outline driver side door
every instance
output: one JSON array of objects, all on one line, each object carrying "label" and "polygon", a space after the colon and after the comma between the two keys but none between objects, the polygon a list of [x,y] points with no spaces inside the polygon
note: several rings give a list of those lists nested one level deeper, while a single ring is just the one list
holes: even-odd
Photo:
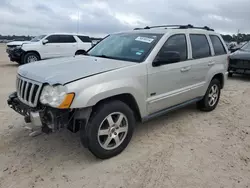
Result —
[{"label": "driver side door", "polygon": [[155,58],[155,60],[163,53],[167,54],[172,52],[179,54],[179,61],[177,62],[161,64],[162,65],[155,66],[151,64],[148,64],[148,94],[147,92],[148,98],[148,113],[151,114],[162,110],[179,104],[188,100],[189,98],[188,93],[189,87],[191,84],[191,78],[190,71],[192,67],[189,60],[190,56],[188,52],[188,42],[186,34],[177,34],[170,36],[160,50]]},{"label": "driver side door", "polygon": [[48,43],[43,44],[40,51],[41,51],[41,53],[42,59],[46,59],[51,58],[60,57],[61,46],[60,39],[59,35],[51,35],[46,38],[47,42]]}]

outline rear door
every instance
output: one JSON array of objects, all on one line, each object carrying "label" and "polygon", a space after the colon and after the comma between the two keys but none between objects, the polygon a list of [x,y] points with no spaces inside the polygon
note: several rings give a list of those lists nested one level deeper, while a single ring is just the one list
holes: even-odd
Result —
[{"label": "rear door", "polygon": [[73,35],[59,35],[60,45],[60,50],[59,55],[60,57],[69,56],[74,56],[77,50],[77,42]]},{"label": "rear door", "polygon": [[228,67],[228,56],[227,51],[225,47],[225,46],[222,41],[223,39],[220,37],[216,35],[209,35],[214,51],[213,56],[213,60],[211,66],[210,64],[211,69],[213,65],[217,66],[218,68],[220,67],[225,70],[223,71],[221,72],[226,72]]},{"label": "rear door", "polygon": [[190,87],[189,95],[191,98],[202,97],[204,94],[204,88],[206,88],[206,81],[208,73],[209,70],[213,61],[212,52],[209,41],[208,36],[205,34],[190,33],[189,35],[191,54],[191,62],[192,69],[190,70],[191,78],[191,82],[192,87]]},{"label": "rear door", "polygon": [[92,47],[92,42],[90,38],[91,37],[85,36],[76,36],[78,37],[80,41],[78,43],[78,48],[79,50],[83,50],[86,51]]}]

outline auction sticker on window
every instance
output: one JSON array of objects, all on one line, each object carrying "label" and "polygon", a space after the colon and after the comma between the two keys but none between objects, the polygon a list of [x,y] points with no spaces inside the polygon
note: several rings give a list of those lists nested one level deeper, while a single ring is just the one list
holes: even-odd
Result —
[{"label": "auction sticker on window", "polygon": [[147,37],[143,37],[139,36],[134,40],[147,43],[151,43],[155,40],[154,39]]}]

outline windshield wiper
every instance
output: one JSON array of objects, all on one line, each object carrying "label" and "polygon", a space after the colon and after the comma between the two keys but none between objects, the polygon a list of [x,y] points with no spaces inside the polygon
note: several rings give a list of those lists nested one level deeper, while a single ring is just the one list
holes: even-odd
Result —
[{"label": "windshield wiper", "polygon": [[92,55],[95,57],[105,58],[110,59],[118,59],[118,58],[104,55],[104,54],[100,55]]},{"label": "windshield wiper", "polygon": [[112,58],[103,54],[101,55],[94,55],[95,57],[108,58]]}]

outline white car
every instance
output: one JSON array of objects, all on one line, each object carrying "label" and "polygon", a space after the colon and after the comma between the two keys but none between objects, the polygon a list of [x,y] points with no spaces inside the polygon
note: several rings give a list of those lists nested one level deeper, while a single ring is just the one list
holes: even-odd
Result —
[{"label": "white car", "polygon": [[90,48],[91,48],[92,44],[90,37],[83,35],[79,34],[75,34],[55,33],[56,34],[42,35],[38,36],[34,38],[30,41],[16,41],[7,43],[7,47],[6,51],[8,54],[11,61],[14,61],[20,64],[24,64],[40,60],[54,58],[71,56],[83,54]]}]

